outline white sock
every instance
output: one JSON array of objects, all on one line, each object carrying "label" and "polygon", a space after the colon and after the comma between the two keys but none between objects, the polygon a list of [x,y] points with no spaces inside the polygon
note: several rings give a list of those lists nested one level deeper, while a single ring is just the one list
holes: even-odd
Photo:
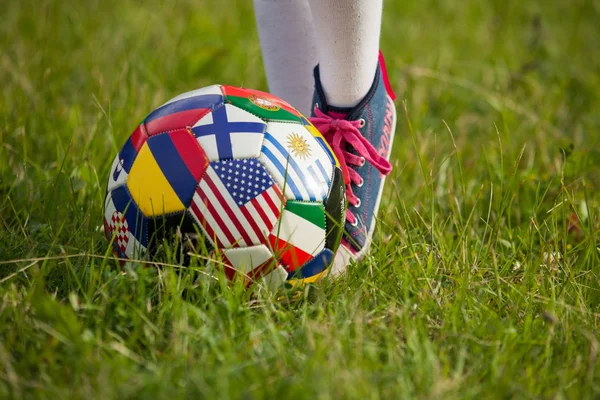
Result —
[{"label": "white sock", "polygon": [[318,38],[317,49],[319,60],[320,79],[329,105],[340,107],[353,107],[363,99],[372,85],[377,67],[382,14],[383,0],[309,0],[315,30]]},{"label": "white sock", "polygon": [[316,39],[312,22],[311,11],[307,0],[254,0],[255,13],[265,69],[270,92],[288,102],[306,116],[310,115],[311,105],[314,88],[312,71],[317,62]]}]

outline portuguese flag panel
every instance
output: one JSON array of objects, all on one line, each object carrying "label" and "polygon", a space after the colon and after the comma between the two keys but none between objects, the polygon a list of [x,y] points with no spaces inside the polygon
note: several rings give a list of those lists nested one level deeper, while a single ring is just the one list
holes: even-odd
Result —
[{"label": "portuguese flag panel", "polygon": [[274,228],[269,237],[270,244],[278,256],[281,262],[286,266],[289,271],[293,271],[301,267],[310,260],[317,254],[323,250],[325,242],[325,215],[323,205],[318,203],[311,203],[296,201],[288,201],[281,215],[280,222]]},{"label": "portuguese flag panel", "polygon": [[228,86],[223,86],[223,90],[229,102],[234,105],[250,112],[263,119],[270,120],[290,121],[302,123],[302,118],[301,114],[286,102],[270,94],[256,90],[239,88]]}]

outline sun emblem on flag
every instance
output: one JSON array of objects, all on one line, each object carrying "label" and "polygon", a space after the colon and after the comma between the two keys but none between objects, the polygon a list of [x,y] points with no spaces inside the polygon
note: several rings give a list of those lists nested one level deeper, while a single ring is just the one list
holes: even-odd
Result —
[{"label": "sun emblem on flag", "polygon": [[311,151],[310,147],[308,143],[300,134],[296,133],[292,133],[287,137],[288,143],[288,148],[293,154],[293,155],[302,159],[308,159],[311,155]]},{"label": "sun emblem on flag", "polygon": [[277,111],[281,108],[279,106],[268,100],[254,95],[250,95],[248,98],[252,103],[261,108],[270,111]]}]

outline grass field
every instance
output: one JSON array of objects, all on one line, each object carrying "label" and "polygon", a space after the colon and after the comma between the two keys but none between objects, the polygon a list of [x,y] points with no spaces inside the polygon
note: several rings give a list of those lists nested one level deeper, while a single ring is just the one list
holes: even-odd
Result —
[{"label": "grass field", "polygon": [[300,399],[491,398],[600,398],[600,55],[599,0],[499,1],[454,0],[386,1],[381,44],[398,98],[399,118],[393,155],[394,170],[387,186],[373,254],[337,282],[326,282],[306,290],[293,302],[261,297],[253,301],[238,285],[230,289],[197,281],[199,265],[182,273],[176,264],[144,269],[129,267],[124,275],[110,257],[101,227],[104,190],[111,160],[136,125],[148,112],[176,94],[217,82],[266,89],[251,1],[165,0],[20,1],[2,4],[0,36],[0,398],[186,398],[229,399],[296,398]]}]

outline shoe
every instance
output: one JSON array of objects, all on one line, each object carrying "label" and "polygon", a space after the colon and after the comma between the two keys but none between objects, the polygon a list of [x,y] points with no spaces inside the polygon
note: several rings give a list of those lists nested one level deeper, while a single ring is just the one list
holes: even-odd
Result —
[{"label": "shoe", "polygon": [[330,275],[336,276],[342,273],[352,260],[360,261],[369,251],[376,222],[376,217],[382,196],[385,178],[391,171],[392,167],[389,162],[396,122],[396,109],[394,103],[395,96],[390,86],[383,58],[380,53],[378,68],[372,85],[368,93],[359,104],[351,108],[339,108],[328,105],[320,80],[318,64],[314,69],[315,87],[312,116],[309,120],[323,135],[332,148],[340,162],[346,185],[347,208],[345,225],[340,247],[335,256]]}]

